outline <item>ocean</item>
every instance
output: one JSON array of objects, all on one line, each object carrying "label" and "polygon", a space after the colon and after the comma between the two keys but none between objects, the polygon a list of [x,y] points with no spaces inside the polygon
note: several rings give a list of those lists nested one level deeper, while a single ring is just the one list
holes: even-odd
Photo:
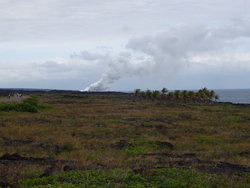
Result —
[{"label": "ocean", "polygon": [[220,95],[219,96],[219,102],[230,102],[235,103],[250,104],[250,89],[217,89],[219,90],[214,90],[216,94]]},{"label": "ocean", "polygon": [[[237,103],[244,104],[250,104],[250,89],[214,89],[215,92],[218,96],[219,94],[219,100],[216,101],[220,102],[229,102],[237,104]],[[124,92],[128,93],[132,93],[133,91],[128,92],[126,91]],[[169,90],[172,91],[176,91],[174,90]],[[198,90],[194,90],[192,91],[196,91]]]},{"label": "ocean", "polygon": [[[235,103],[250,104],[250,89],[214,89],[215,93],[219,95],[219,100],[216,101],[220,102],[230,102]],[[41,89],[26,89],[14,88],[8,89],[0,88],[0,91],[6,91],[8,90],[7,94],[11,91],[19,90],[24,91],[42,91],[46,92],[55,91],[61,92],[59,91],[67,91],[69,92],[71,90],[59,90]],[[131,93],[134,91],[121,91],[119,92]],[[76,90],[74,91],[71,92],[80,92]]]}]

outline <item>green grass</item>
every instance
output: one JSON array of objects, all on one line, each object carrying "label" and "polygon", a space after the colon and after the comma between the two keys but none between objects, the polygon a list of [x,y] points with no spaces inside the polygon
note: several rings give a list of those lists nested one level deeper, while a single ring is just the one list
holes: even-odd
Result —
[{"label": "green grass", "polygon": [[[216,176],[204,173],[199,172],[195,170],[186,169],[178,168],[165,168],[163,169],[154,169],[145,171],[140,174],[138,174],[130,170],[117,169],[111,170],[99,170],[77,171],[64,172],[59,174],[47,177],[39,178],[25,179],[20,182],[20,185],[24,187],[80,187],[142,187],[142,188],[146,187],[150,188],[154,187],[171,188],[211,188],[230,187],[233,179],[231,181],[227,181],[224,177]],[[237,181],[234,185],[235,188],[247,188],[248,184],[247,179],[249,178],[249,174],[244,176],[241,180]]]},{"label": "green grass", "polygon": [[129,154],[137,155],[149,153],[158,152],[165,152],[170,150],[161,143],[163,142],[157,141],[145,140],[141,139],[143,140],[138,140],[131,142],[128,143],[130,144],[129,146],[124,148],[125,149],[123,150]]},{"label": "green grass", "polygon": [[220,138],[218,138],[210,136],[199,136],[194,139],[196,143],[197,142],[199,144],[219,144],[223,142],[224,141]]},{"label": "green grass", "polygon": [[39,105],[38,102],[38,98],[35,96],[31,96],[30,98],[26,99],[19,103],[0,103],[0,111],[7,111],[7,112],[11,111],[24,112],[28,112],[35,113],[39,111],[40,110],[48,109],[51,107]]}]

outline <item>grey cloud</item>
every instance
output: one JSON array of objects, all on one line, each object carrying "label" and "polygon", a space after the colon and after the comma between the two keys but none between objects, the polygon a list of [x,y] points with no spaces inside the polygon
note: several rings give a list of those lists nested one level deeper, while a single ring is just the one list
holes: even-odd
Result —
[{"label": "grey cloud", "polygon": [[[243,37],[249,37],[246,31],[249,31],[249,21],[245,20],[240,26],[236,25],[235,30],[232,25],[227,26],[223,26],[219,28],[214,28],[201,25],[188,26],[184,25],[172,28],[167,31],[166,32],[151,36],[138,37],[130,40],[127,45],[127,49],[131,50],[131,53],[122,53],[118,55],[118,58],[109,58],[110,63],[107,70],[102,74],[101,79],[84,89],[88,92],[92,90],[96,91],[108,89],[111,84],[122,77],[129,75],[138,75],[138,72],[147,73],[164,78],[169,78],[176,74],[181,70],[188,67],[191,62],[192,64],[192,56],[205,53],[214,53],[214,51],[219,51],[225,48],[229,41]],[[147,61],[143,60],[138,60],[140,66],[135,66],[136,57],[136,53],[140,53],[146,57],[148,57]],[[226,37],[219,37],[227,30]]]},{"label": "grey cloud", "polygon": [[[186,1],[188,0],[156,0],[153,2],[149,0],[129,0],[125,1],[119,0],[104,0],[106,1],[94,0],[38,0],[34,1],[26,0],[19,1],[15,0],[8,1],[0,0],[0,41],[32,41],[47,42],[54,41],[58,42],[65,41],[80,41],[89,40],[112,39],[118,37],[128,37],[142,33],[147,34],[158,31],[163,31],[170,25],[174,23],[194,23],[208,21],[210,22],[219,21],[225,22],[225,18],[234,17],[242,13],[242,9],[246,7],[246,1],[242,0],[235,1],[231,0],[219,0],[214,3],[207,0],[202,1],[194,0]],[[125,26],[127,33],[120,29]],[[133,28],[132,30],[126,28]]]},{"label": "grey cloud", "polygon": [[96,53],[91,53],[87,51],[81,51],[83,52],[78,53],[80,54],[74,53],[69,56],[73,59],[74,58],[78,58],[90,61],[92,61],[100,59],[104,59],[108,56],[106,55],[104,55]]},{"label": "grey cloud", "polygon": [[[215,1],[207,0],[134,0],[83,0],[8,0],[0,0],[0,49],[6,49],[1,57],[1,61],[12,61],[10,56],[15,57],[22,64],[10,69],[10,65],[6,65],[6,69],[1,70],[1,74],[5,77],[18,78],[30,79],[37,78],[48,79],[75,78],[92,80],[97,78],[96,74],[103,72],[101,78],[92,88],[96,90],[109,88],[116,81],[125,77],[141,76],[152,77],[153,83],[157,76],[166,83],[175,74],[191,66],[193,56],[201,56],[204,52],[211,56],[214,51],[220,52],[223,48],[236,48],[234,41],[244,37],[250,37],[249,20],[235,19],[249,16],[250,3],[245,0],[219,0]],[[44,61],[38,65],[25,62],[40,59],[48,59],[55,56],[65,57],[65,53],[71,53],[70,48],[74,52],[100,45],[113,46],[113,54],[111,49],[98,49],[98,51],[106,51],[107,54],[87,51],[72,54],[70,58],[66,58],[66,62],[62,63],[57,60]],[[37,47],[37,54],[30,52],[32,58],[26,58],[19,54],[29,54],[29,48],[24,49],[21,45],[33,46]],[[128,38],[132,38],[128,43],[126,49],[118,50],[120,46],[125,44]],[[48,46],[47,51],[43,49],[39,50],[41,45]],[[237,17],[226,26],[225,25],[228,20]],[[123,54],[116,51],[130,51]],[[249,43],[244,47],[249,49]],[[176,28],[171,26],[179,24]],[[228,61],[236,61],[235,58]]]},{"label": "grey cloud", "polygon": [[40,64],[35,64],[37,68],[36,69],[40,71],[38,72],[43,72],[43,74],[48,76],[48,74],[54,74],[69,73],[73,69],[74,65],[67,64],[63,63],[60,63],[55,60],[48,60],[50,61],[46,61]]}]

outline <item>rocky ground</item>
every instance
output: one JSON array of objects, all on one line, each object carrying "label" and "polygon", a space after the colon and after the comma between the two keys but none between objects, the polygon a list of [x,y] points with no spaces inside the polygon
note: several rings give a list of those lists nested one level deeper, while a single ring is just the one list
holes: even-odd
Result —
[{"label": "rocky ground", "polygon": [[[163,176],[158,174],[160,172],[164,174],[164,182],[169,182],[166,172],[175,172],[177,175],[171,179],[177,185],[183,184],[194,181],[199,184],[199,179],[191,180],[194,176],[179,180],[178,174],[194,170],[204,183],[211,178],[221,187],[240,187],[249,185],[250,161],[250,126],[250,105],[238,105],[227,103],[212,103],[208,104],[194,103],[181,103],[170,101],[142,99],[126,93],[112,92],[83,93],[76,91],[22,91],[26,95],[35,95],[39,102],[38,111],[34,113],[14,111],[0,111],[0,186],[5,187],[11,186],[40,185],[33,183],[43,181],[49,183],[54,183],[51,179],[63,176],[63,173],[82,172],[80,180],[86,184],[86,179],[81,179],[87,173],[102,173],[95,176],[104,176],[104,179],[112,176],[111,181],[113,185],[117,184],[121,187],[135,183],[139,181],[143,186],[154,185],[154,181],[149,178],[149,173],[156,173],[158,178]],[[124,174],[130,174],[140,179],[124,179],[119,182],[110,173],[117,169],[122,169]],[[10,92],[9,90],[1,90],[0,95],[3,96]],[[159,180],[155,185],[159,186],[163,180]],[[76,185],[74,181],[68,180],[72,185]],[[31,178],[39,178],[32,182]],[[65,184],[58,180],[59,185]],[[97,184],[103,181],[98,179]],[[145,178],[142,182],[140,178]]]}]

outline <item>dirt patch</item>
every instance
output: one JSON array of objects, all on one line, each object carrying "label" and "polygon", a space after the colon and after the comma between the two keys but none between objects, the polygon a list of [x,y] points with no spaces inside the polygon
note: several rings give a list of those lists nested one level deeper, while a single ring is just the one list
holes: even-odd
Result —
[{"label": "dirt patch", "polygon": [[166,127],[162,125],[158,125],[144,124],[143,123],[139,125],[141,126],[139,127],[148,128],[155,128],[161,130],[166,128]]},{"label": "dirt patch", "polygon": [[137,121],[142,119],[140,118],[136,117],[133,117],[129,118],[124,118],[121,120],[128,121]]},{"label": "dirt patch", "polygon": [[225,162],[217,162],[219,163],[213,162],[209,162],[213,165],[201,165],[195,168],[197,168],[197,169],[208,173],[217,174],[230,174],[246,172],[250,172],[250,167],[245,166],[241,165],[233,164]]},{"label": "dirt patch", "polygon": [[247,151],[239,153],[239,156],[244,157],[250,157],[250,151]]},{"label": "dirt patch", "polygon": [[79,163],[78,161],[68,160],[58,160],[51,158],[41,158],[25,157],[20,155],[16,153],[12,154],[8,154],[8,153],[0,157],[0,163],[7,164],[15,162],[19,162],[34,163],[51,164],[75,164]]},{"label": "dirt patch", "polygon": [[115,143],[111,145],[112,148],[122,150],[122,149],[127,147],[132,146],[132,144],[125,140],[120,140],[120,141]]},{"label": "dirt patch", "polygon": [[36,145],[33,146],[41,148],[45,150],[49,150],[54,152],[56,154],[60,154],[58,153],[62,152],[63,149],[62,148],[60,145],[48,142],[44,142]]},{"label": "dirt patch", "polygon": [[148,120],[147,121],[147,122],[151,122],[154,121],[158,122],[167,123],[171,124],[173,121],[173,120],[162,118],[152,118]]},{"label": "dirt patch", "polygon": [[55,101],[51,101],[47,103],[50,104],[73,104],[78,103],[80,102],[74,101],[68,101],[62,100],[59,100]]},{"label": "dirt patch", "polygon": [[5,188],[11,187],[11,184],[4,182],[0,182],[0,187]]},{"label": "dirt patch", "polygon": [[196,158],[196,154],[194,153],[186,153],[181,155],[166,153],[150,153],[146,154],[141,154],[140,156],[146,157],[149,156],[157,156],[161,157],[176,158]]},{"label": "dirt patch", "polygon": [[157,144],[160,148],[166,148],[172,150],[174,149],[174,145],[172,143],[168,142],[164,142],[158,141]]},{"label": "dirt patch", "polygon": [[16,146],[21,145],[30,144],[34,141],[33,140],[28,138],[29,139],[9,139],[5,137],[2,137],[2,139],[4,143],[4,145],[9,146]]},{"label": "dirt patch", "polygon": [[195,153],[185,153],[181,155],[165,153],[150,153],[148,154],[143,154],[139,156],[144,157],[154,157],[158,160],[157,164],[163,164],[167,166],[172,166],[185,168],[189,168],[191,167],[204,172],[214,174],[232,174],[237,173],[250,172],[250,167],[221,161],[220,162],[198,159]]}]

